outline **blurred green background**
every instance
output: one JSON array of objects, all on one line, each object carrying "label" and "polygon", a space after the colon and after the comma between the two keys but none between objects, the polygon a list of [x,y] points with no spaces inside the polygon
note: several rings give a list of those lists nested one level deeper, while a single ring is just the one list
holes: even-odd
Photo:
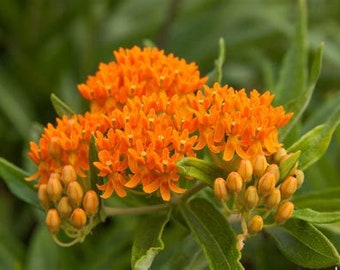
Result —
[{"label": "blurred green background", "polygon": [[[96,71],[99,62],[113,61],[112,51],[120,47],[142,46],[146,40],[150,40],[167,52],[197,63],[202,74],[206,74],[214,68],[214,61],[218,54],[218,39],[224,37],[226,45],[226,60],[223,71],[223,83],[239,88],[266,90],[274,89],[283,59],[292,42],[298,14],[298,1],[276,0],[125,0],[104,0],[100,1],[78,0],[69,1],[25,0],[1,0],[0,8],[0,155],[18,165],[31,170],[26,158],[28,142],[37,127],[36,122],[44,125],[55,120],[56,115],[49,100],[52,92],[68,103],[78,112],[84,112],[88,107],[78,94],[76,86]],[[324,58],[322,72],[310,105],[304,115],[299,136],[328,117],[322,112],[327,108],[340,103],[340,2],[336,0],[308,0],[308,44],[311,58],[320,42],[325,42]],[[15,265],[35,265],[31,261],[26,264],[34,233],[41,215],[11,195],[2,181],[0,181],[0,266],[11,267]],[[340,131],[338,127],[326,155],[306,172],[305,192],[339,185]],[[124,250],[129,250],[129,241],[125,240]],[[129,265],[127,255],[122,265]]]}]

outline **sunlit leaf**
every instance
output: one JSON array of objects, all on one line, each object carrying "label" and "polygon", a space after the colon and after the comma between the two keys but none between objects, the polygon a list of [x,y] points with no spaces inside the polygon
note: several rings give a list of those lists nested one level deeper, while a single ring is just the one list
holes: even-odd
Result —
[{"label": "sunlit leaf", "polygon": [[311,224],[305,221],[296,219],[291,219],[282,226],[267,228],[265,231],[269,233],[276,243],[281,252],[286,256],[286,258],[298,265],[309,268],[323,268],[335,265],[340,262],[338,252],[329,240],[315,227]]},{"label": "sunlit leaf", "polygon": [[319,212],[308,208],[303,208],[305,209],[300,209],[294,210],[294,212],[292,218],[300,219],[314,224],[315,223],[321,224],[332,223],[339,221],[340,221],[340,211],[326,212]]},{"label": "sunlit leaf", "polygon": [[239,261],[240,259],[240,253],[236,246],[236,237],[228,222],[222,214],[210,203],[204,199],[192,199],[189,203],[180,206],[181,211],[196,240],[203,250],[209,263],[210,269],[243,269],[243,267]]},{"label": "sunlit leaf", "polygon": [[299,157],[301,153],[301,151],[298,151],[294,153],[293,152],[291,156],[282,162],[281,162],[279,166],[280,170],[280,180],[282,180],[286,178],[290,172],[294,167],[299,159]]},{"label": "sunlit leaf", "polygon": [[70,117],[76,113],[63,101],[54,94],[51,94],[51,101],[54,108],[59,117],[61,117],[64,115]]}]

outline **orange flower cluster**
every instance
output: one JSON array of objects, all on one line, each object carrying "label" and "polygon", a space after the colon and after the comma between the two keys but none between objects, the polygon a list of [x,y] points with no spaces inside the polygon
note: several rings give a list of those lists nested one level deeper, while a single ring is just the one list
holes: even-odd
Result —
[{"label": "orange flower cluster", "polygon": [[48,183],[51,173],[60,173],[64,166],[71,165],[80,178],[88,178],[89,160],[89,144],[92,133],[95,137],[98,154],[98,160],[93,163],[99,170],[99,176],[104,178],[103,184],[96,186],[102,193],[102,198],[108,198],[114,193],[121,197],[127,196],[127,189],[142,189],[146,194],[159,192],[163,200],[170,201],[171,192],[180,193],[185,192],[179,185],[176,163],[185,156],[194,157],[197,151],[207,146],[214,153],[222,153],[225,161],[231,160],[235,154],[244,159],[249,159],[258,155],[269,155],[275,153],[280,146],[277,129],[287,123],[292,114],[285,114],[282,107],[271,107],[273,96],[267,92],[261,95],[253,89],[249,98],[244,90],[239,91],[217,84],[212,87],[204,86],[207,79],[200,76],[197,66],[193,63],[189,64],[171,54],[167,55],[157,49],[135,47],[131,49],[124,49],[114,52],[116,61],[100,65],[97,74],[89,77],[86,83],[78,86],[79,91],[84,98],[90,101],[90,111],[84,115],[76,115],[71,118],[63,117],[57,120],[57,127],[48,124],[38,144],[32,142],[29,156],[38,165],[38,172],[28,180],[39,178],[39,185]]}]

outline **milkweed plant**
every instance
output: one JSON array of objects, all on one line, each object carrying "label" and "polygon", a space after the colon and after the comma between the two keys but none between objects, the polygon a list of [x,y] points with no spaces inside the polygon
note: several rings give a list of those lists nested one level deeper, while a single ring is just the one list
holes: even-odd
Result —
[{"label": "milkweed plant", "polygon": [[[204,261],[203,265],[211,269],[246,269],[246,260],[243,256],[249,242],[263,238],[272,240],[283,255],[294,264],[308,268],[324,268],[339,264],[339,252],[330,239],[317,226],[340,221],[340,208],[323,211],[310,208],[307,202],[334,195],[336,190],[319,190],[306,197],[301,191],[297,197],[293,195],[308,181],[303,172],[319,159],[327,149],[333,133],[340,121],[340,106],[335,107],[323,124],[315,127],[294,142],[287,139],[298,123],[310,100],[321,69],[323,43],[317,48],[310,68],[305,61],[303,25],[302,21],[297,36],[297,45],[288,52],[286,61],[283,65],[278,86],[274,90],[237,89],[230,85],[222,84],[222,67],[224,60],[224,40],[220,39],[219,50],[213,71],[206,76],[200,74],[198,65],[153,46],[121,48],[113,52],[114,60],[108,63],[100,63],[97,71],[84,82],[78,85],[78,94],[89,103],[87,112],[76,112],[54,94],[50,97],[58,118],[45,126],[38,139],[29,143],[28,156],[35,166],[35,171],[26,172],[3,159],[0,160],[0,173],[13,194],[36,207],[44,215],[42,220],[55,243],[66,249],[72,246],[85,244],[88,237],[96,237],[97,229],[106,230],[102,224],[119,216],[126,219],[134,215],[142,217],[135,226],[135,236],[131,248],[131,268],[136,269],[148,269],[167,260],[179,260],[182,255],[195,270],[195,257]],[[283,104],[285,93],[294,91],[294,98]],[[192,250],[192,262],[183,249]],[[173,239],[168,247],[168,231]],[[115,247],[116,238],[110,245]],[[183,233],[170,234],[177,230]]]}]

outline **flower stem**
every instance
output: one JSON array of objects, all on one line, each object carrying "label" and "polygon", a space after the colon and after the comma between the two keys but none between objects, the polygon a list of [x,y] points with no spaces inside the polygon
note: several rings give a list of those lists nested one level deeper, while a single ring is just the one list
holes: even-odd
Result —
[{"label": "flower stem", "polygon": [[122,215],[146,214],[149,213],[166,209],[170,207],[170,204],[156,204],[158,205],[143,206],[139,207],[125,208],[108,207],[104,207],[104,212],[105,212],[107,216]]}]

